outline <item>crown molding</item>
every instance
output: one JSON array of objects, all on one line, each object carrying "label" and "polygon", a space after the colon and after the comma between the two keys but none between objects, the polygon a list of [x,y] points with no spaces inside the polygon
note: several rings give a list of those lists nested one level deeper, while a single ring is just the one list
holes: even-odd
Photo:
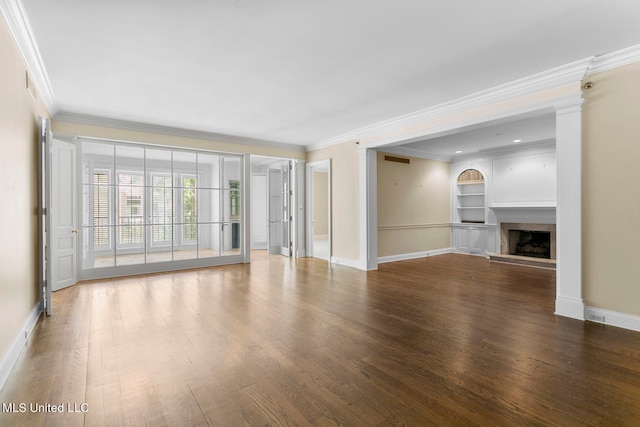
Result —
[{"label": "crown molding", "polygon": [[126,130],[158,134],[220,142],[245,145],[255,146],[267,148],[300,152],[305,152],[305,146],[279,142],[222,134],[166,126],[115,119],[65,112],[60,112],[54,116],[54,120],[64,122],[121,129]]},{"label": "crown molding", "polygon": [[558,67],[475,93],[447,102],[373,125],[354,131],[355,135],[376,133],[383,129],[400,125],[405,125],[411,122],[439,118],[448,115],[458,113],[523,96],[536,92],[550,89],[567,84],[581,81],[594,57],[591,57]]},{"label": "crown molding", "polygon": [[634,63],[640,62],[640,44],[619,50],[615,52],[595,57],[591,65],[586,74],[588,76],[605,71],[620,67]]},{"label": "crown molding", "polygon": [[416,124],[483,107],[541,91],[555,88],[567,84],[581,82],[594,58],[590,57],[548,70],[498,86],[471,94],[457,99],[387,120],[368,126],[359,128],[353,131],[321,142],[313,147],[324,148],[328,146],[351,140],[360,140],[373,139],[377,136],[385,134],[400,128],[409,128]]},{"label": "crown molding", "polygon": [[338,136],[328,139],[316,144],[311,144],[306,146],[306,151],[312,151],[330,147],[336,145],[348,142],[358,142],[358,138],[357,138],[355,133],[345,133],[347,134],[342,134]]},{"label": "crown molding", "polygon": [[20,51],[25,62],[29,74],[50,114],[56,114],[56,105],[54,93],[52,88],[34,35],[25,10],[20,0],[0,0],[0,11],[4,17],[8,27]]}]

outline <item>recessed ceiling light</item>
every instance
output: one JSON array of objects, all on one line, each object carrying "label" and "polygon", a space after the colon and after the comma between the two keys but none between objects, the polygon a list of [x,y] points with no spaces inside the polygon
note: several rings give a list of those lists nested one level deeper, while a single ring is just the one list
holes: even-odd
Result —
[{"label": "recessed ceiling light", "polygon": [[460,150],[458,150],[454,153],[459,154],[463,152]]},{"label": "recessed ceiling light", "polygon": [[516,143],[522,142],[522,140],[520,139],[514,139],[513,142]]}]

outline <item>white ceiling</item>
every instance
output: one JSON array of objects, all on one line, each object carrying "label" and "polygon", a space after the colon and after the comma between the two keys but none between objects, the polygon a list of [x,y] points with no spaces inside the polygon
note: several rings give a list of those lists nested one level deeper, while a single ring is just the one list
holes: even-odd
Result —
[{"label": "white ceiling", "polygon": [[459,130],[450,134],[412,143],[401,145],[408,155],[412,154],[426,157],[446,160],[467,155],[481,151],[520,146],[529,146],[539,142],[555,141],[556,131],[556,120],[555,113],[549,113],[535,116],[518,118],[507,121],[499,121],[483,124],[467,130]]},{"label": "white ceiling", "polygon": [[454,99],[594,55],[604,54],[640,43],[640,0],[540,0],[533,2],[498,0],[459,0],[455,1],[395,0],[134,0],[89,1],[85,0],[23,0],[52,88],[58,113],[78,114],[308,146],[321,143],[353,130]]}]

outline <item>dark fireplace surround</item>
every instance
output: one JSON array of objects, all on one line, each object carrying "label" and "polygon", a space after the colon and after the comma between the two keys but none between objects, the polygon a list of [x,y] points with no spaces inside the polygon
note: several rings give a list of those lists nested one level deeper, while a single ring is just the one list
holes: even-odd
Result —
[{"label": "dark fireplace surround", "polygon": [[538,258],[556,260],[556,228],[555,224],[517,223],[500,223],[500,254],[520,256],[531,258]]}]

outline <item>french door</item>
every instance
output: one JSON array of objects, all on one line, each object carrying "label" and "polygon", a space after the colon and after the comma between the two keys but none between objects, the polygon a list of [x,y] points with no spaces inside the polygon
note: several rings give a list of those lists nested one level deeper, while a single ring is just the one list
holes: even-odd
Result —
[{"label": "french door", "polygon": [[292,162],[288,160],[282,162],[278,168],[273,168],[269,169],[268,180],[269,196],[268,200],[269,224],[269,254],[280,254],[288,257],[292,256],[292,231],[291,229],[293,220],[292,213],[292,191],[291,187],[292,167]]}]

